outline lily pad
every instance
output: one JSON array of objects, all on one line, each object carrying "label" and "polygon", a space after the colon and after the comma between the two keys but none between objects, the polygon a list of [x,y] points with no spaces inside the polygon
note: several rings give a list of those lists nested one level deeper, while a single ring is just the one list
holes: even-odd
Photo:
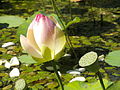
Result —
[{"label": "lily pad", "polygon": [[[92,83],[87,82],[75,81],[70,83],[69,83],[66,85],[64,87],[65,90],[102,90],[102,88],[99,81],[91,82]],[[106,88],[110,85],[112,84],[112,83],[105,79],[103,80],[104,82],[104,84]]]},{"label": "lily pad", "polygon": [[106,62],[111,65],[114,66],[120,66],[120,50],[116,50],[116,51],[111,52],[106,56],[105,61]]},{"label": "lily pad", "polygon": [[23,55],[19,57],[19,59],[21,63],[30,64],[36,63],[36,62],[31,56],[27,55]]},{"label": "lily pad", "polygon": [[26,20],[22,18],[17,16],[7,15],[5,16],[0,16],[0,23],[5,23],[9,24],[8,28],[15,27],[17,27],[22,24],[22,23]]}]

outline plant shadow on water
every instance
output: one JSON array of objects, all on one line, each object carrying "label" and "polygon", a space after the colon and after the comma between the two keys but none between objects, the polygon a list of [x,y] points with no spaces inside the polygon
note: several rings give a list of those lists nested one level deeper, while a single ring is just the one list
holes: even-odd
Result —
[{"label": "plant shadow on water", "polygon": [[[76,57],[75,58],[73,51],[72,53],[70,49],[69,55],[70,53],[70,56],[64,56],[57,61],[57,64],[59,68],[57,69],[61,71],[61,73],[65,73],[69,70],[72,70],[76,68],[79,68],[78,64],[80,57],[81,57],[88,52],[93,51],[97,52],[98,56],[104,54],[104,55],[108,54],[109,50],[107,49],[105,49],[101,47],[90,47],[88,46],[84,47],[74,48],[75,51],[78,58],[77,60]],[[53,70],[49,70],[45,68],[50,66],[51,68],[52,66],[51,62],[47,62],[45,63],[41,66],[42,71],[43,70],[53,72]]]},{"label": "plant shadow on water", "polygon": [[120,7],[120,0],[108,0],[110,1],[104,0],[87,0],[84,2],[88,3],[86,4],[87,6],[92,5],[93,7],[102,8],[115,8]]},{"label": "plant shadow on water", "polygon": [[[115,22],[117,22],[120,26],[120,17],[116,19]],[[120,13],[119,12],[119,14],[120,14]]]},{"label": "plant shadow on water", "polygon": [[[89,22],[82,22],[75,24],[71,25],[68,29],[68,31],[67,31],[69,36],[83,36],[88,37],[97,36],[101,36],[102,33],[110,32],[111,29],[116,29],[115,25],[116,27],[116,25],[109,22],[105,21],[102,22],[102,26],[101,27],[101,22],[99,21],[95,21],[95,23],[91,21],[87,21]],[[85,45],[86,46],[78,47],[74,47],[74,50],[77,56],[77,60],[76,57],[75,58],[74,54],[70,48],[70,51],[67,52],[70,53],[71,56],[61,58],[59,61],[61,71],[64,73],[69,70],[73,69],[78,63],[80,58],[81,57],[86,53],[92,51],[97,52],[98,56],[103,54],[105,55],[109,53],[109,50],[105,48],[102,48],[102,46],[97,46],[99,47],[95,46]]]},{"label": "plant shadow on water", "polygon": [[[31,4],[31,6],[35,3],[30,4],[32,3],[30,2],[28,2],[24,0],[23,1],[19,0],[21,1],[17,0],[14,0],[16,1],[4,1],[0,2],[0,10],[1,8],[0,14],[14,15],[22,15],[23,17],[24,14],[28,15],[28,14],[32,15],[34,13],[33,10],[34,9],[29,8],[28,5]],[[31,9],[31,10],[30,11],[30,9]]]},{"label": "plant shadow on water", "polygon": [[87,36],[85,37],[96,36],[101,35],[103,33],[108,32],[112,29],[116,29],[115,25],[116,27],[116,25],[110,22],[104,21],[102,22],[102,26],[100,21],[94,21],[96,22],[90,21],[86,22],[82,22],[75,24],[71,25],[68,29],[68,34],[71,36]]},{"label": "plant shadow on water", "polygon": [[[72,8],[71,9],[71,13],[77,15],[83,15],[88,12],[88,10],[84,8],[78,8],[74,7]],[[61,8],[61,13],[66,14],[70,13],[70,11],[69,6],[65,6],[62,10]]]},{"label": "plant shadow on water", "polygon": [[6,10],[14,7],[13,6],[10,2],[1,2],[0,0],[0,9],[5,9]]},{"label": "plant shadow on water", "polygon": [[0,2],[0,9],[4,9],[4,11],[0,11],[0,13],[10,15],[22,14],[26,12],[28,11],[24,9],[15,9],[15,5],[14,7],[13,3],[9,2]]},{"label": "plant shadow on water", "polygon": [[0,29],[6,28],[10,25],[9,24],[5,23],[0,23]]}]

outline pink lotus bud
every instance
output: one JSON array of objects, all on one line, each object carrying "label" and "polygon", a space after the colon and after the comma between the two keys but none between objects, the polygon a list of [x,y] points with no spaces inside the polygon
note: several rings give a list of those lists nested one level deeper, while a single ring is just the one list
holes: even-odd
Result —
[{"label": "pink lotus bud", "polygon": [[65,36],[62,30],[59,28],[60,26],[56,20],[52,17],[51,19],[46,16],[42,15],[43,14],[38,14],[32,22],[28,28],[27,35],[27,37],[24,37],[22,34],[20,37],[20,41],[22,46],[25,51],[26,51],[32,56],[36,58],[38,58],[42,60],[42,61],[39,62],[44,62],[58,58],[58,57],[60,53],[63,49],[65,45],[66,41]]}]

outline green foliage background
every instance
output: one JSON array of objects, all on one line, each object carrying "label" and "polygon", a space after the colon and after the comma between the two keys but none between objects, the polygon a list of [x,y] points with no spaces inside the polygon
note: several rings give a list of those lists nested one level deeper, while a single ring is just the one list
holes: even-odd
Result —
[{"label": "green foliage background", "polygon": [[[12,78],[10,78],[8,74],[10,70],[7,69],[3,66],[4,65],[0,66],[0,89],[4,89],[2,90],[14,88],[15,84],[16,81],[20,79],[24,79],[26,84],[26,88],[28,88],[32,90],[43,89],[55,89],[53,90],[59,89],[53,71],[46,70],[46,66],[51,66],[51,63],[45,63],[41,65],[39,65],[33,61],[27,61],[23,59],[21,59],[21,56],[26,56],[26,59],[31,60],[31,58],[27,56],[25,52],[23,52],[19,42],[19,36],[21,33],[25,34],[28,26],[30,22],[31,22],[33,18],[35,13],[42,12],[48,14],[54,13],[52,5],[50,1],[51,0],[1,0],[0,3],[0,18],[7,15],[11,19],[10,23],[6,17],[5,20],[0,19],[0,45],[1,47],[3,43],[9,42],[13,42],[16,44],[15,45],[8,48],[1,48],[0,46],[0,60],[6,59],[9,61],[11,57],[16,56],[20,58],[21,64],[21,65],[17,67],[20,69],[21,73],[20,77]],[[64,22],[68,27],[67,28],[67,32],[73,45],[75,51],[77,56],[79,58],[86,53],[90,51],[94,51],[98,53],[98,55],[105,54],[105,55],[110,51],[115,50],[119,50],[120,48],[120,15],[120,4],[119,6],[120,1],[118,0],[86,0],[86,2],[75,3],[71,3],[71,7],[70,8],[69,0],[56,0],[56,5],[62,14],[61,18],[62,18]],[[66,85],[74,76],[64,73],[68,70],[73,69],[73,68],[77,63],[78,65],[78,60],[76,60],[74,55],[70,48],[71,47],[66,46],[66,52],[72,55],[70,56],[72,57],[65,57],[61,58],[58,62],[62,76],[63,83]],[[120,69],[101,62],[100,65],[103,67],[99,70],[102,72],[104,78],[108,79],[108,78],[113,81],[120,79],[119,77]],[[85,72],[81,74],[86,78],[91,77],[91,78],[95,77],[95,73]],[[111,62],[110,59],[106,62]],[[20,17],[20,20],[16,19]],[[28,63],[30,64],[25,64]]]}]

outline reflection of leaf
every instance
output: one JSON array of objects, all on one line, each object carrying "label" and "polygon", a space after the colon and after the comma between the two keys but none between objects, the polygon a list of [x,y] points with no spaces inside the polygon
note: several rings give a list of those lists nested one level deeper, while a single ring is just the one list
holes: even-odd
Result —
[{"label": "reflection of leaf", "polygon": [[116,50],[116,51],[111,52],[106,56],[105,61],[109,64],[115,66],[120,66],[120,50]]},{"label": "reflection of leaf", "polygon": [[22,63],[31,64],[36,63],[35,59],[34,61],[33,58],[31,56],[27,55],[23,55],[19,57],[20,62]]},{"label": "reflection of leaf", "polygon": [[[68,83],[68,84],[64,86],[65,90],[102,90],[102,88],[99,81],[89,83],[87,82],[73,81],[75,82]],[[105,87],[107,87],[113,83],[108,82],[105,78],[104,81]]]},{"label": "reflection of leaf", "polygon": [[25,20],[22,18],[17,16],[13,16],[12,15],[8,16],[0,16],[0,23],[6,23],[10,25],[8,26],[9,28],[13,27],[17,27],[22,24]]}]

